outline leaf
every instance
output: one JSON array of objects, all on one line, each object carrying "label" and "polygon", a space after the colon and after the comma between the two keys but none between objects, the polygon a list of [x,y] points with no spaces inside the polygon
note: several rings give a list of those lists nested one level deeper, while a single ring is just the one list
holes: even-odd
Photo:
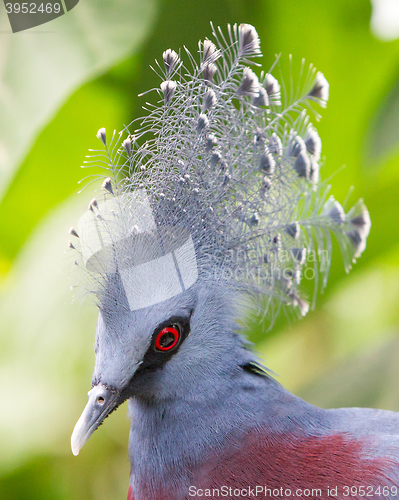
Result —
[{"label": "leaf", "polygon": [[[95,173],[94,169],[84,170],[80,168],[89,148],[96,148],[98,140],[95,136],[98,129],[104,125],[110,130],[121,125],[127,117],[126,112],[129,108],[128,94],[119,90],[110,92],[109,85],[105,78],[101,78],[84,86],[71,97],[48,126],[42,132],[37,139],[28,157],[21,165],[0,205],[0,217],[3,221],[0,251],[0,260],[3,264],[3,270],[7,271],[13,259],[37,223],[50,209],[81,188],[77,183],[85,176]],[[82,194],[82,208],[88,203]]]},{"label": "leaf", "polygon": [[0,24],[0,30],[9,34],[2,33],[2,43],[0,49],[0,189],[0,199],[7,189],[18,167],[38,133],[54,114],[61,104],[78,86],[104,71],[125,57],[138,47],[148,33],[156,11],[157,0],[149,0],[145,2],[138,0],[115,0],[111,2],[100,2],[96,0],[88,0],[80,3],[71,11],[47,24],[16,34],[12,34],[7,17],[4,15]]},{"label": "leaf", "polygon": [[[94,356],[93,347],[97,311],[90,299],[81,304],[72,301],[73,296],[69,289],[69,284],[76,284],[71,279],[71,266],[73,262],[73,251],[66,255],[69,226],[78,220],[81,210],[81,198],[77,195],[57,209],[38,226],[4,282],[0,294],[0,315],[2,319],[0,338],[0,376],[8,382],[2,394],[8,410],[0,412],[0,440],[6,453],[0,454],[0,476],[16,467],[31,456],[49,453],[65,455],[70,452],[69,438],[74,425],[87,401],[86,393],[90,388],[90,378]],[[94,441],[100,440],[117,443],[119,447],[127,445],[128,425],[123,407],[120,413]]]},{"label": "leaf", "polygon": [[399,341],[397,337],[388,341],[382,342],[367,349],[345,361],[340,363],[300,391],[300,396],[311,403],[324,408],[332,408],[349,406],[362,407],[372,407],[399,411],[399,397],[397,387],[397,382],[399,374],[398,362],[399,356]]},{"label": "leaf", "polygon": [[399,82],[397,79],[393,85],[389,81],[388,91],[385,92],[384,98],[371,121],[370,127],[366,134],[364,144],[365,144],[364,159],[368,166],[375,166],[376,162],[380,164],[391,155],[399,153]]}]

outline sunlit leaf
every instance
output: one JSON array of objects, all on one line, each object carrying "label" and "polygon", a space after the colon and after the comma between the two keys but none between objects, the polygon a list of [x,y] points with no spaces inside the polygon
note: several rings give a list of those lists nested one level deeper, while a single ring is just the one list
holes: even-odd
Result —
[{"label": "sunlit leaf", "polygon": [[364,154],[365,160],[369,166],[374,168],[384,160],[394,153],[399,153],[399,82],[396,80],[392,88],[388,87],[389,92],[384,97],[371,122],[365,138],[365,149]]},{"label": "sunlit leaf", "polygon": [[2,15],[0,26],[2,42],[0,46],[0,180],[0,200],[11,181],[20,162],[40,130],[52,117],[60,105],[79,85],[99,74],[125,57],[138,47],[148,33],[156,12],[157,0],[142,2],[138,0],[115,0],[111,2],[95,0],[87,0],[79,3],[72,11],[48,23],[17,34],[12,34],[6,15]]},{"label": "sunlit leaf", "polygon": [[[0,216],[3,220],[0,250],[0,259],[9,266],[12,260],[40,219],[53,207],[73,193],[82,188],[77,184],[82,178],[95,172],[80,168],[89,149],[97,146],[96,132],[103,125],[111,131],[126,120],[130,103],[126,92],[110,92],[108,83],[103,77],[84,86],[71,97],[52,121],[43,131],[36,141],[28,157],[22,164],[0,205]],[[82,209],[87,200],[82,199]]]}]

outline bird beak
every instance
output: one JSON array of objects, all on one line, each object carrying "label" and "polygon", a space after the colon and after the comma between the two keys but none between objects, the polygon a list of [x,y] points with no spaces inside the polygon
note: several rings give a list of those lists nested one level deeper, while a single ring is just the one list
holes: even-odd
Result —
[{"label": "bird beak", "polygon": [[92,434],[98,427],[109,413],[110,413],[119,405],[119,395],[117,391],[112,390],[101,384],[100,384],[93,387],[88,393],[89,400],[73,431],[71,438],[71,446],[73,455],[78,455],[80,450],[84,445]]}]

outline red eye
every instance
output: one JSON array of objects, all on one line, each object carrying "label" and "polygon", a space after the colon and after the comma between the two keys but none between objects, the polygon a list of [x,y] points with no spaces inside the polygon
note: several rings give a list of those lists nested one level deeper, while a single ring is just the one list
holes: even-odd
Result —
[{"label": "red eye", "polygon": [[164,351],[168,351],[174,348],[178,343],[180,338],[180,334],[178,329],[175,325],[170,327],[166,327],[161,330],[158,334],[155,340],[155,346],[157,350]]}]

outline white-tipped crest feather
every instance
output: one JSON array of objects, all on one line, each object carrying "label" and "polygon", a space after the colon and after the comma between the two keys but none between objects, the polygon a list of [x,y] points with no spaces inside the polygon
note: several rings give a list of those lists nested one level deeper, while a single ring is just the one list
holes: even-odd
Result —
[{"label": "white-tipped crest feather", "polygon": [[[248,66],[253,58],[261,55],[258,35],[251,25],[228,26],[228,38],[219,30],[212,30],[216,42],[200,42],[200,60],[198,64],[188,52],[192,68],[185,67],[176,52],[169,50],[164,53],[165,77],[158,90],[160,100],[154,105],[147,104],[147,112],[131,141],[130,130],[124,129],[130,140],[121,142],[122,135],[107,140],[104,128],[97,134],[105,148],[91,156],[93,163],[104,158],[109,165],[104,184],[104,201],[84,215],[79,226],[82,265],[94,278],[94,291],[101,303],[104,296],[116,293],[115,286],[123,286],[129,309],[137,309],[166,299],[191,286],[197,280],[222,281],[267,300],[261,302],[267,312],[279,310],[281,304],[292,305],[305,315],[309,307],[301,291],[301,278],[323,274],[325,284],[331,256],[331,233],[335,233],[343,251],[347,269],[364,248],[370,225],[367,211],[362,204],[348,218],[332,197],[326,202],[328,187],[317,187],[321,142],[307,115],[315,101],[324,107],[328,98],[328,84],[324,76],[311,68],[300,94],[288,101],[281,97],[281,86],[269,72],[257,76]],[[140,196],[145,200],[145,210],[138,210],[135,204]],[[170,238],[169,251],[163,244]]]}]

